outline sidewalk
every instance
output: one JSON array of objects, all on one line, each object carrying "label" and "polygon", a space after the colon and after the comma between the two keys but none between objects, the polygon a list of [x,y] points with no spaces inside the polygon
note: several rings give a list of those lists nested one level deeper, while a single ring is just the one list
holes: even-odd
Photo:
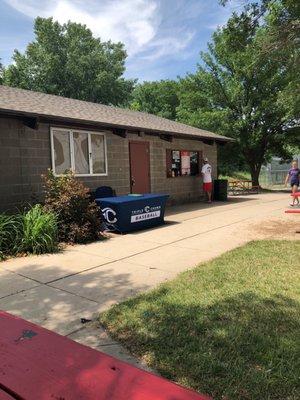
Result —
[{"label": "sidewalk", "polygon": [[283,214],[290,197],[284,193],[270,193],[233,198],[227,203],[215,203],[211,207],[201,203],[169,208],[167,212],[166,224],[158,228],[115,237],[109,240],[90,244],[68,247],[63,253],[14,259],[0,263],[0,308],[95,348],[131,362],[135,362],[124,350],[93,323],[86,326],[81,324],[80,318],[92,318],[115,303],[156,286],[160,283],[173,278],[179,273],[196,265],[254,239],[280,237],[296,238],[295,229],[296,222],[300,223],[294,215]]}]

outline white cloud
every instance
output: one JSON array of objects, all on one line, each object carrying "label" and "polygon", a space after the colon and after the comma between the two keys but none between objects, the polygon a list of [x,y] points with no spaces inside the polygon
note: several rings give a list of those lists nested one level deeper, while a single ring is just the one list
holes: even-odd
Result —
[{"label": "white cloud", "polygon": [[127,51],[130,58],[138,54],[146,54],[145,57],[149,60],[155,60],[172,53],[181,52],[189,43],[193,36],[191,32],[187,31],[182,35],[178,35],[178,30],[168,31],[161,37],[159,30],[161,22],[160,0],[56,0],[49,1],[33,0],[5,0],[9,5],[24,14],[32,18],[38,16],[47,17],[51,16],[60,23],[64,23],[69,20],[87,25],[92,31],[94,35],[104,40],[110,39],[114,42],[120,41],[124,43]]},{"label": "white cloud", "polygon": [[188,45],[191,41],[194,36],[194,32],[187,32],[182,34],[180,39],[172,37],[167,37],[152,41],[149,46],[149,51],[142,55],[142,59],[153,61],[158,59],[162,57],[171,56],[179,56],[184,59],[186,53],[185,51]]},{"label": "white cloud", "polygon": [[245,4],[240,0],[229,0],[225,7],[220,5],[212,15],[209,15],[209,20],[214,22],[213,23],[209,23],[205,26],[209,29],[213,31],[217,29],[217,28],[221,28],[225,25],[232,14],[234,12],[238,13],[239,14],[242,10]]}]

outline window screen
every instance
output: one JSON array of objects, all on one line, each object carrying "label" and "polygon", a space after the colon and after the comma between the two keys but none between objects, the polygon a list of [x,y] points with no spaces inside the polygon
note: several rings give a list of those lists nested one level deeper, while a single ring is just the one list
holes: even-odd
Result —
[{"label": "window screen", "polygon": [[54,165],[56,174],[62,174],[71,169],[70,143],[70,136],[68,131],[64,131],[54,130],[53,133],[53,143]]},{"label": "window screen", "polygon": [[92,155],[93,173],[105,173],[106,171],[106,164],[105,162],[106,158],[105,151],[104,136],[101,135],[91,134],[91,151]]},{"label": "window screen", "polygon": [[86,131],[66,130],[55,128],[51,130],[53,147],[52,150],[52,162],[55,174],[59,175],[64,173],[68,170],[74,171],[76,175],[107,175],[105,135],[103,132],[95,133]]},{"label": "window screen", "polygon": [[199,153],[195,151],[191,151],[190,154],[190,175],[194,176],[199,174]]},{"label": "window screen", "polygon": [[73,132],[74,148],[75,169],[75,173],[78,174],[89,174],[89,161],[88,140],[88,136],[86,133],[76,132],[77,131]]}]

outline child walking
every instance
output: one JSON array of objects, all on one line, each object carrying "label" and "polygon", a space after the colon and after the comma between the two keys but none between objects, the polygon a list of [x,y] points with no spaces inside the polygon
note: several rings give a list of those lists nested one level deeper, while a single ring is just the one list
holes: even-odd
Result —
[{"label": "child walking", "polygon": [[[285,186],[287,186],[288,181],[290,181],[291,189],[292,193],[296,193],[298,189],[299,185],[300,177],[300,170],[298,167],[298,163],[295,159],[292,163],[292,168],[289,170],[285,180]],[[294,206],[296,202],[298,206],[299,205],[299,201],[298,197],[293,196],[293,200],[291,204],[289,205]]]}]

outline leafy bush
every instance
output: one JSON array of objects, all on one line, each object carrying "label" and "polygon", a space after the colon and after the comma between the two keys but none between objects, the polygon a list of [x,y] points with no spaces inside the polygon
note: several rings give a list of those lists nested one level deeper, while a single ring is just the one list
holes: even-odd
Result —
[{"label": "leafy bush", "polygon": [[14,215],[0,214],[0,260],[5,258],[8,255],[13,255],[17,252],[20,245],[22,234],[23,227],[22,222],[22,215]]},{"label": "leafy bush", "polygon": [[72,243],[84,243],[101,238],[101,215],[100,210],[96,203],[91,201],[89,191],[83,184],[76,179],[73,173],[69,172],[61,176],[57,177],[49,170],[47,175],[43,176],[45,191],[45,206],[46,210],[56,213],[58,217],[58,234],[61,241]]},{"label": "leafy bush", "polygon": [[19,248],[19,252],[26,252],[34,254],[50,253],[56,251],[58,246],[58,231],[57,218],[54,212],[46,211],[39,203],[22,215],[23,230],[22,235],[22,239]]}]

